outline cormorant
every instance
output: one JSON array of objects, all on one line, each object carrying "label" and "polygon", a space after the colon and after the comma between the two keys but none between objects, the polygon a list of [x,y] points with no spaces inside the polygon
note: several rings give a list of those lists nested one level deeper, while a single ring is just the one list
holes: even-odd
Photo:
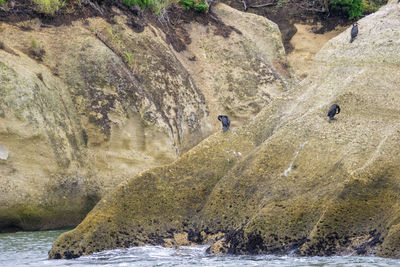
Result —
[{"label": "cormorant", "polygon": [[335,104],[333,104],[329,109],[328,114],[327,116],[329,117],[328,122],[330,122],[332,120],[337,120],[334,117],[335,115],[340,113],[340,109],[339,105]]},{"label": "cormorant", "polygon": [[230,126],[230,122],[229,118],[225,115],[219,115],[218,118],[218,120],[222,122],[222,127],[223,125],[222,129],[224,132],[228,130]]},{"label": "cormorant", "polygon": [[352,24],[354,25],[353,26],[351,30],[351,36],[350,43],[352,43],[356,38],[358,34],[358,23],[356,22]]}]

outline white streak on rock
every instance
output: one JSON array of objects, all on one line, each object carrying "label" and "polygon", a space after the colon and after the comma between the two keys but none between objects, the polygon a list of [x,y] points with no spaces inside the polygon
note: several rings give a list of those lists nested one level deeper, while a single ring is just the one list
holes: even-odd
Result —
[{"label": "white streak on rock", "polygon": [[8,150],[2,146],[0,144],[0,159],[3,160],[7,160],[8,158]]}]

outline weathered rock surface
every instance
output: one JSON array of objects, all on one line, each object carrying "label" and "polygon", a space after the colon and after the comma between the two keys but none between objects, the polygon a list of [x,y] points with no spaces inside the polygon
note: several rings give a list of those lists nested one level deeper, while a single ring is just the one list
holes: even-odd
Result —
[{"label": "weathered rock surface", "polygon": [[[150,24],[139,34],[128,26],[130,22],[122,12],[116,9],[112,24],[99,17],[76,21],[69,25],[55,27],[43,26],[39,20],[26,21],[16,24],[0,23],[0,143],[2,147],[0,165],[0,231],[10,227],[26,229],[46,229],[77,224],[103,195],[121,182],[148,168],[168,164],[213,132],[220,129],[220,125],[215,122],[217,113],[234,114],[229,111],[237,106],[252,107],[240,120],[245,121],[256,114],[267,102],[287,89],[286,76],[282,76],[274,67],[273,62],[285,60],[279,31],[276,25],[265,19],[240,13],[224,5],[216,6],[217,15],[233,32],[225,36],[213,34],[218,28],[212,25],[191,24],[188,31],[196,50],[202,43],[212,44],[218,51],[209,51],[207,55],[218,56],[219,65],[207,67],[206,75],[197,77],[196,66],[202,66],[207,61],[198,54],[199,62],[193,61],[190,68],[184,54],[176,52],[169,43],[163,31]],[[253,87],[234,87],[234,94],[226,88],[220,90],[221,83],[229,79],[233,74],[236,81],[252,80]],[[228,25],[242,29],[248,21],[260,27],[254,30],[254,37],[242,33]],[[218,101],[211,101],[208,95],[218,92]],[[241,23],[233,23],[232,16],[242,19]],[[271,79],[263,81],[266,71]],[[261,39],[265,45],[257,47]],[[223,106],[217,110],[210,107]],[[202,54],[207,48],[197,51]],[[230,107],[229,100],[236,105]],[[260,79],[253,82],[253,76]],[[229,54],[230,49],[236,53]]]},{"label": "weathered rock surface", "polygon": [[[217,29],[210,31],[209,27],[196,23],[186,24],[186,29],[190,34],[191,42],[184,52],[176,54],[193,78],[196,84],[201,84],[201,88],[209,107],[211,116],[215,117],[221,114],[227,114],[231,119],[233,126],[241,125],[253,117],[274,98],[281,95],[283,90],[288,90],[290,85],[291,72],[288,65],[281,39],[281,35],[277,25],[260,16],[248,13],[244,13],[224,5],[218,5],[212,10],[224,23],[233,28],[228,38],[223,38],[228,34]],[[220,127],[220,121],[213,120],[214,127]]]},{"label": "weathered rock surface", "polygon": [[[174,163],[146,171],[122,184],[100,202],[77,228],[60,236],[54,244],[49,254],[50,258],[68,258],[107,249],[145,244],[177,245],[181,244],[213,242],[209,252],[216,253],[276,253],[294,251],[304,255],[369,254],[399,258],[400,228],[399,224],[400,164],[400,112],[399,108],[400,96],[400,5],[390,4],[359,21],[360,32],[355,42],[349,43],[350,29],[329,41],[317,55],[314,69],[301,85],[282,98],[276,98],[247,125],[234,131],[214,134],[186,153]],[[332,103],[338,103],[342,109],[337,121],[328,124],[326,112]]]}]

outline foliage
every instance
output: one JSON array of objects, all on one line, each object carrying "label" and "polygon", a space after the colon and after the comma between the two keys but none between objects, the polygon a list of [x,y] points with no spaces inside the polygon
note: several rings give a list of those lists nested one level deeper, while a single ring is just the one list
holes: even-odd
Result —
[{"label": "foliage", "polygon": [[282,7],[288,4],[289,0],[279,0],[276,5],[276,8]]},{"label": "foliage", "polygon": [[194,6],[194,10],[197,12],[204,13],[208,10],[208,5],[206,4],[195,4]]},{"label": "foliage", "polygon": [[127,6],[129,7],[134,6],[139,6],[141,8],[148,8],[152,6],[152,1],[150,0],[123,0],[123,3]]},{"label": "foliage", "polygon": [[6,3],[5,2],[5,0],[0,0],[0,4]]},{"label": "foliage", "polygon": [[34,38],[30,41],[29,50],[29,54],[35,59],[41,61],[43,60],[43,57],[45,53],[45,51],[42,44],[38,42],[36,38]]},{"label": "foliage", "polygon": [[201,12],[203,13],[207,11],[208,10],[208,6],[205,2],[205,0],[179,0],[179,2],[185,10],[189,10],[192,8],[197,12]]},{"label": "foliage", "polygon": [[364,5],[365,9],[364,13],[370,14],[371,13],[376,12],[379,8],[387,3],[387,0],[364,0]]},{"label": "foliage", "polygon": [[137,64],[135,59],[133,59],[133,55],[129,51],[125,51],[124,54],[125,58],[125,62],[130,69],[134,71],[132,72],[136,72],[137,68]]},{"label": "foliage", "polygon": [[158,16],[162,13],[164,12],[164,14],[167,7],[170,3],[170,1],[154,1],[154,6],[152,8],[154,13]]},{"label": "foliage", "polygon": [[132,54],[130,52],[126,51],[125,52],[125,57],[128,63],[131,63],[133,59],[132,58]]},{"label": "foliage", "polygon": [[194,4],[194,0],[180,0],[179,2],[182,6],[184,9],[189,10]]},{"label": "foliage", "polygon": [[32,0],[38,7],[39,11],[50,14],[53,14],[63,7],[64,7],[65,3],[65,0]]},{"label": "foliage", "polygon": [[357,19],[364,13],[365,9],[365,3],[361,0],[332,0],[330,3],[332,11],[333,10],[340,10],[344,11],[348,14],[349,18],[350,19],[357,18]]}]

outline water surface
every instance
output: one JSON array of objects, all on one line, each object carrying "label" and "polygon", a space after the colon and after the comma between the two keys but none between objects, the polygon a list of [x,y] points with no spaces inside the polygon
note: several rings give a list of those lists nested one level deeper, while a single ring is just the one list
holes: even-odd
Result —
[{"label": "water surface", "polygon": [[361,267],[368,266],[400,266],[400,260],[379,258],[377,257],[352,257],[354,256],[321,257],[271,256],[273,255],[249,256],[235,256],[229,255],[225,256],[213,255],[209,255],[205,253],[207,247],[203,246],[188,247],[184,247],[177,249],[154,246],[148,246],[106,251],[92,255],[86,256],[71,260],[49,260],[46,255],[50,249],[53,242],[63,231],[42,231],[38,232],[21,232],[9,234],[0,234],[0,267],[17,266],[91,266],[95,265],[114,266],[185,266],[272,266],[278,267],[309,266]]}]

